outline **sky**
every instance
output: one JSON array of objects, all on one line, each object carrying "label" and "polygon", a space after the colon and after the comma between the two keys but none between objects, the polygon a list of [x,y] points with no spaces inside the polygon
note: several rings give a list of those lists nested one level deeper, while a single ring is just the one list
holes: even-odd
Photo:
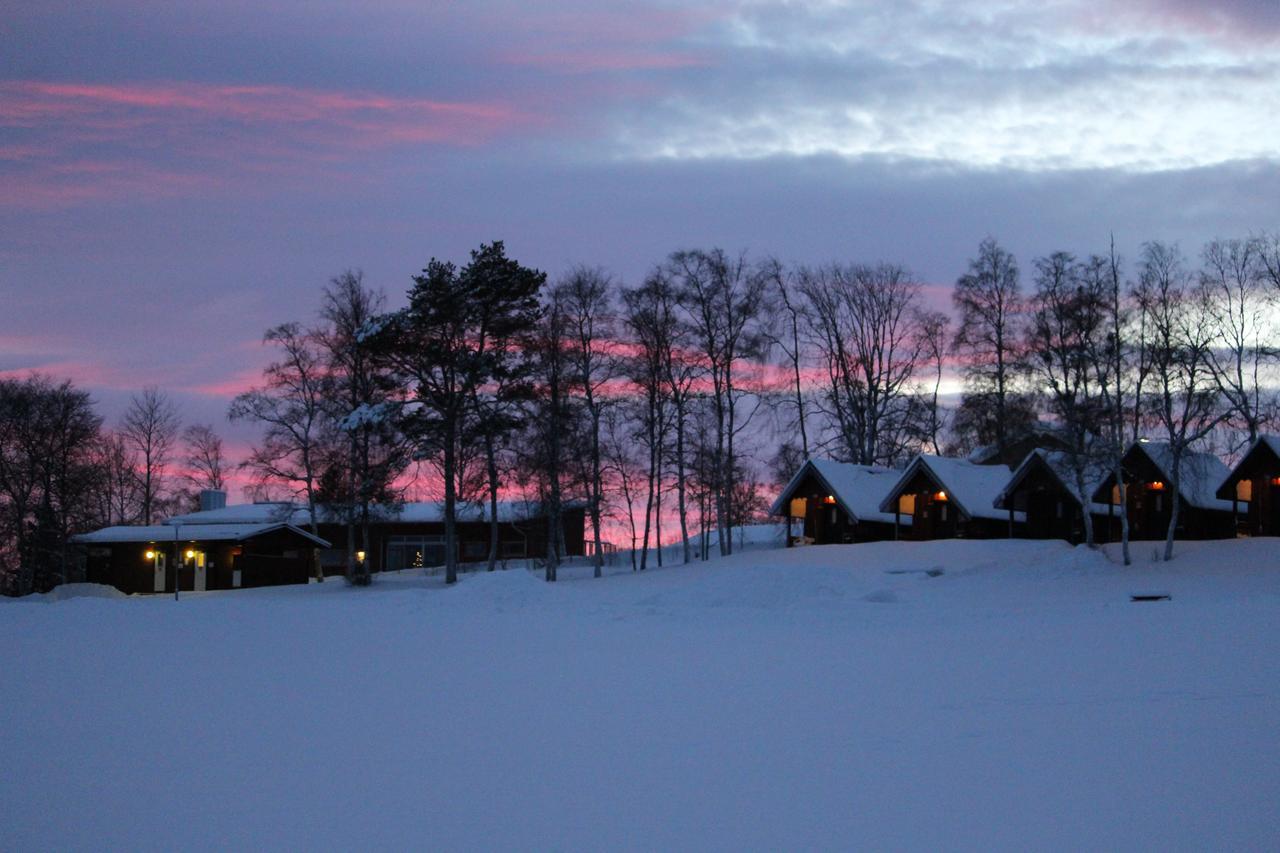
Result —
[{"label": "sky", "polygon": [[213,422],[241,450],[252,434],[224,424],[228,400],[256,380],[269,355],[259,341],[271,325],[312,319],[327,279],[355,267],[399,304],[414,275],[433,257],[461,260],[481,242],[502,238],[511,255],[556,277],[577,263],[600,265],[632,284],[675,248],[720,246],[798,263],[886,260],[909,266],[939,305],[984,236],[999,238],[1023,263],[1050,251],[1103,252],[1111,235],[1130,259],[1146,239],[1177,241],[1192,259],[1206,240],[1280,229],[1280,6],[1275,0],[1060,0],[969,2],[540,2],[161,0],[0,0],[0,374],[45,371],[88,388],[110,422],[143,384],[166,388],[189,421]]}]

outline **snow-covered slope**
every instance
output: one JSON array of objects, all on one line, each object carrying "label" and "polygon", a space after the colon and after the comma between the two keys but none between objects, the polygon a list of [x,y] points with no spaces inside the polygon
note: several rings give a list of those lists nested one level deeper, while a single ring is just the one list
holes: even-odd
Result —
[{"label": "snow-covered slope", "polygon": [[[0,647],[5,649],[0,725],[0,847],[7,849],[421,848],[440,849],[792,849],[796,848],[1091,849],[1270,848],[1280,839],[1280,617],[1280,541],[1183,544],[1176,562],[1161,566],[1138,544],[1138,564],[1125,570],[1103,554],[1050,542],[900,542],[753,552],[709,564],[546,584],[521,571],[474,575],[450,589],[411,573],[385,578],[364,591],[337,583],[164,598],[33,600],[0,602]],[[1169,592],[1169,602],[1131,604],[1131,592]]]}]

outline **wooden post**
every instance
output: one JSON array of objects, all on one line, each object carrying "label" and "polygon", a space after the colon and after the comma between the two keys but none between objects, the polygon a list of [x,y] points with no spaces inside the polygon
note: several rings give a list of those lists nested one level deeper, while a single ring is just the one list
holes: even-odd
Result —
[{"label": "wooden post", "polygon": [[895,499],[894,522],[894,540],[897,541],[900,539],[900,504],[899,499]]}]

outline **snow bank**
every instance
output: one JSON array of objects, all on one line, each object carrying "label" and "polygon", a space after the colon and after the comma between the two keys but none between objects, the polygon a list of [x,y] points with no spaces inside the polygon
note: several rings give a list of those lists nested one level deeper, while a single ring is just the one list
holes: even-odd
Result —
[{"label": "snow bank", "polygon": [[[471,574],[451,589],[418,573],[381,577],[368,589],[336,583],[167,598],[87,599],[55,608],[22,600],[0,609],[0,644],[7,652],[0,717],[0,822],[5,850],[334,848],[531,849],[1270,849],[1280,838],[1280,741],[1280,542],[1254,540],[1180,545],[1175,562],[1117,565],[1113,548],[1098,553],[1053,542],[903,542],[751,552],[711,563],[547,584],[522,571]],[[1128,595],[1151,588],[1170,592],[1168,603],[1132,604]]]}]

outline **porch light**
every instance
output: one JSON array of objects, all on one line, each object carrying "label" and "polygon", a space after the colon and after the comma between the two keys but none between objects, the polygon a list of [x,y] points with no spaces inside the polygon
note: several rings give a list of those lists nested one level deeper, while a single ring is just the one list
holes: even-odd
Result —
[{"label": "porch light", "polygon": [[836,500],[833,495],[829,495],[824,497],[823,502],[826,504],[835,504]]},{"label": "porch light", "polygon": [[195,555],[195,550],[188,549],[185,553],[186,559],[194,559]]},{"label": "porch light", "polygon": [[1154,491],[1162,491],[1165,487],[1163,481],[1154,481],[1149,484],[1149,488]]},{"label": "porch light", "polygon": [[948,500],[947,493],[944,491],[940,490],[933,495],[933,498],[937,501],[942,501],[944,502]]},{"label": "porch light", "polygon": [[145,558],[148,560],[154,560],[156,555],[155,550],[147,550],[145,553]]},{"label": "porch light", "polygon": [[356,558],[359,563],[364,563],[366,556],[366,552],[362,550],[356,552]]}]

